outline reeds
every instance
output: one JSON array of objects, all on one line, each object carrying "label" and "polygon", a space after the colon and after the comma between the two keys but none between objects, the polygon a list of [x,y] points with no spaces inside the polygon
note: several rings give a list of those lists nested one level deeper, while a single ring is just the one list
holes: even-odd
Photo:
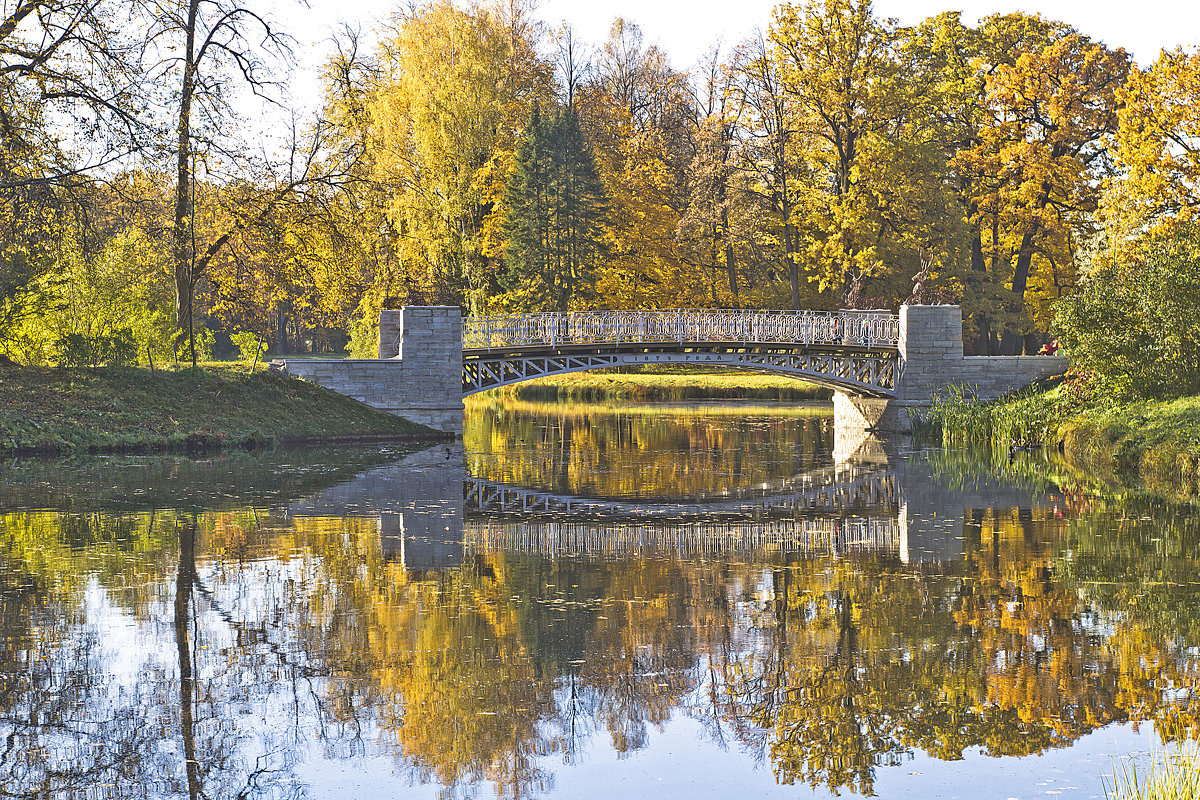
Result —
[{"label": "reeds", "polygon": [[1139,766],[1136,760],[1131,757],[1121,760],[1114,770],[1111,787],[1105,783],[1105,796],[1110,800],[1200,800],[1200,747],[1193,744],[1167,750],[1153,756],[1149,766]]}]

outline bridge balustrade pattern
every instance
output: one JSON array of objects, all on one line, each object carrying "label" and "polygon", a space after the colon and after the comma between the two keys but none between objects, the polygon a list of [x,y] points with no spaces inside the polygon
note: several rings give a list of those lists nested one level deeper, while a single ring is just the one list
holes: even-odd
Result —
[{"label": "bridge balustrade pattern", "polygon": [[895,349],[899,339],[899,318],[891,313],[851,311],[843,312],[675,309],[660,311],[591,311],[471,317],[462,319],[463,352],[589,346],[721,344],[725,345]]},{"label": "bridge balustrade pattern", "polygon": [[464,318],[461,330],[463,345],[462,395],[548,375],[613,367],[651,364],[697,363],[787,374],[823,381],[871,396],[890,396],[896,386],[899,332],[899,318],[886,312],[858,311],[830,312],[673,309],[661,311],[590,311]]},{"label": "bridge balustrade pattern", "polygon": [[484,555],[512,552],[550,557],[573,556],[612,558],[657,554],[686,558],[709,557],[734,553],[759,557],[784,554],[831,555],[875,554],[901,557],[901,530],[896,517],[821,517],[772,519],[757,521],[696,521],[613,525],[589,521],[531,522],[487,520],[468,520],[464,527],[464,552]]}]

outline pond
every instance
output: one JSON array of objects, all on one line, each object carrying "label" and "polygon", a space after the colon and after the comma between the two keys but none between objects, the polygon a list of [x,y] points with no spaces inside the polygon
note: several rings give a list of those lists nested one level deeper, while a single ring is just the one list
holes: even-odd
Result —
[{"label": "pond", "polygon": [[416,452],[387,448],[236,453],[205,461],[151,457],[0,465],[0,788],[13,797],[568,798],[896,797],[1101,798],[1116,757],[1150,752],[1199,729],[1193,690],[1200,681],[1200,520],[1192,507],[1139,497],[1103,502],[1033,461],[982,465],[961,454],[835,431],[828,406],[569,406],[513,403],[469,406],[463,443]]}]

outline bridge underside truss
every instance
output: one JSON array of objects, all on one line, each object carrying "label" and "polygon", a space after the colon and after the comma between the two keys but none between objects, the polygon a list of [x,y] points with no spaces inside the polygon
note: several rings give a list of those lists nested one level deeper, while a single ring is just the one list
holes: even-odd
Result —
[{"label": "bridge underside truss", "polygon": [[541,517],[579,519],[639,520],[703,518],[711,519],[757,518],[780,515],[850,513],[863,514],[894,513],[899,503],[895,473],[885,471],[854,476],[836,483],[806,487],[797,486],[779,494],[731,499],[710,498],[699,502],[669,503],[562,496],[505,484],[475,479],[464,480],[464,511],[467,516],[509,514],[522,518]]},{"label": "bridge underside truss", "polygon": [[481,391],[545,376],[613,367],[652,364],[697,364],[785,374],[862,395],[893,398],[897,375],[897,356],[828,352],[763,351],[742,349],[695,349],[676,352],[669,351],[514,354],[464,355],[462,378],[462,395],[467,396]]}]

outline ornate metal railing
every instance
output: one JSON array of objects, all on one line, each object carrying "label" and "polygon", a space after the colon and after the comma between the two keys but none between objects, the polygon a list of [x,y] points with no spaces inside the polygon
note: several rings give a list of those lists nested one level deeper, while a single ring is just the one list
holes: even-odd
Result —
[{"label": "ornate metal railing", "polygon": [[567,347],[577,345],[668,344],[739,343],[749,345],[791,345],[876,348],[893,348],[898,344],[899,318],[887,312],[865,311],[827,312],[675,309],[651,311],[591,311],[472,317],[464,318],[462,324],[464,350],[487,350],[532,347]]}]

